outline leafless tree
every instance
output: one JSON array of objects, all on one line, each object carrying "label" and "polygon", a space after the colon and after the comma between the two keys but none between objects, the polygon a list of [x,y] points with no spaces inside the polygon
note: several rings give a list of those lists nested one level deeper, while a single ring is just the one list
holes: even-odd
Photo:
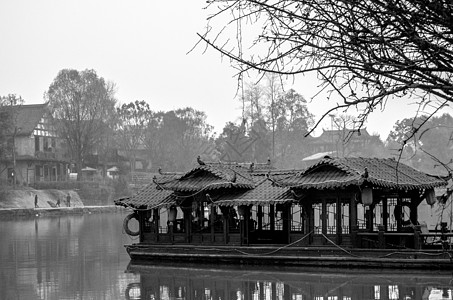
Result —
[{"label": "leafless tree", "polygon": [[453,2],[448,0],[245,0],[209,0],[207,7],[210,12],[206,31],[199,35],[202,40],[233,61],[240,78],[244,72],[255,70],[262,73],[275,73],[286,76],[315,72],[321,83],[319,89],[342,100],[326,111],[316,125],[334,110],[356,107],[360,110],[359,121],[363,124],[370,113],[377,108],[383,109],[389,99],[414,98],[419,105],[419,111],[425,110],[431,116],[453,100]]}]

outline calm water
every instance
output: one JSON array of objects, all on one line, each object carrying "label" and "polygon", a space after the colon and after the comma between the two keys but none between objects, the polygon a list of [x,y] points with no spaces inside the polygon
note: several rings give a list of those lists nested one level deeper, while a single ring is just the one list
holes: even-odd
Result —
[{"label": "calm water", "polygon": [[205,266],[182,264],[131,264],[122,245],[135,242],[122,232],[122,221],[126,214],[120,213],[106,213],[80,216],[46,217],[0,221],[0,299],[169,299],[193,300],[197,299],[214,300],[275,300],[298,300],[313,299],[320,300],[377,299],[389,300],[398,299],[452,299],[453,275],[448,273],[360,271],[265,268],[212,265]]}]

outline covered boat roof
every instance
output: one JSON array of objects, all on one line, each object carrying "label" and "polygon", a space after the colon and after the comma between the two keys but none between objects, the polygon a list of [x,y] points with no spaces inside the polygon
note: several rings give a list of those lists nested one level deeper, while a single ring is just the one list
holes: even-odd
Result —
[{"label": "covered boat roof", "polygon": [[173,191],[161,189],[157,183],[153,181],[134,195],[130,197],[121,198],[121,199],[114,201],[115,205],[120,206],[133,208],[138,209],[146,209],[157,208],[163,206],[170,206],[176,204],[176,198]]},{"label": "covered boat roof", "polygon": [[190,170],[180,177],[164,182],[159,180],[158,183],[162,188],[179,192],[196,192],[202,190],[211,190],[229,187],[251,189],[255,187],[254,182],[249,169],[242,165],[236,164],[212,163],[206,163],[199,161],[199,165]]},{"label": "covered boat roof", "polygon": [[368,182],[374,186],[393,189],[401,190],[424,189],[445,186],[447,182],[442,178],[426,174],[393,159],[367,158],[332,158],[327,156],[317,163],[305,170],[284,178],[272,178],[277,184],[286,187],[302,189],[325,189],[344,188],[352,185],[359,186]]},{"label": "covered boat roof", "polygon": [[254,189],[248,190],[238,190],[228,194],[222,194],[217,198],[213,200],[213,205],[218,206],[225,206],[248,205],[264,205],[281,203],[296,202],[289,188],[282,187],[274,185],[272,181],[268,177],[263,178],[256,185]]}]

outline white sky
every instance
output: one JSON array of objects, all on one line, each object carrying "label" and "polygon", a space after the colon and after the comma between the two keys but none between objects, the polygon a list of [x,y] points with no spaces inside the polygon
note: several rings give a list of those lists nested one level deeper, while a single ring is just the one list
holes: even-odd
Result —
[{"label": "white sky", "polygon": [[[43,103],[43,94],[61,69],[69,68],[78,70],[93,69],[100,76],[117,84],[117,98],[122,104],[137,100],[146,100],[153,110],[170,110],[189,106],[207,113],[209,124],[213,125],[219,134],[227,121],[236,121],[241,115],[240,104],[235,98],[237,83],[234,70],[212,48],[203,54],[203,47],[197,47],[195,51],[186,54],[197,42],[197,32],[202,33],[206,22],[207,12],[203,8],[206,0],[176,0],[170,1],[134,0],[130,1],[108,0],[0,0],[0,95],[15,94],[22,96],[26,104]],[[395,105],[390,102],[384,113],[376,112],[371,117],[366,127],[370,133],[379,133],[384,140],[397,120],[412,116],[412,110],[406,105]],[[308,100],[315,94],[317,82],[310,77],[299,81],[293,88]],[[329,105],[320,98],[309,104],[309,110],[319,118]],[[329,128],[330,124],[327,120],[321,127]]]}]

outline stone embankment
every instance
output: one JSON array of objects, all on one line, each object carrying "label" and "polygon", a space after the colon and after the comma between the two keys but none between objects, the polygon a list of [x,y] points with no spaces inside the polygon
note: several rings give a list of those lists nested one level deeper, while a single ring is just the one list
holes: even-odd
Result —
[{"label": "stone embankment", "polygon": [[0,220],[13,218],[24,217],[28,218],[32,217],[55,216],[78,214],[104,213],[109,212],[116,212],[124,210],[124,208],[119,207],[111,205],[113,206],[96,206],[74,207],[47,208],[0,208]]},{"label": "stone embankment", "polygon": [[[57,215],[93,213],[110,212],[122,210],[123,208],[117,207],[113,205],[101,206],[85,206],[76,191],[72,190],[37,190],[30,188],[14,189],[0,191],[0,219],[20,217],[33,217]],[[35,196],[37,196],[37,202],[35,207]],[[67,201],[69,195],[69,202]]]}]

